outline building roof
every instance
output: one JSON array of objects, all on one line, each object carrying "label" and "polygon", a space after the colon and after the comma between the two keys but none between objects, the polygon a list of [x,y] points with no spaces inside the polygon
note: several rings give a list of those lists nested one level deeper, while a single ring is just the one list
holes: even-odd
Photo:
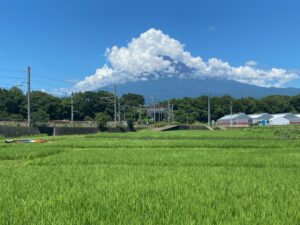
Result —
[{"label": "building roof", "polygon": [[257,119],[266,115],[268,115],[272,116],[268,113],[261,113],[259,114],[253,114],[247,115],[252,119]]},{"label": "building roof", "polygon": [[248,116],[246,114],[242,113],[237,113],[239,114],[226,115],[222,117],[219,119],[217,120],[229,120],[234,119],[240,116]]},{"label": "building roof", "polygon": [[295,116],[296,117],[286,117],[283,116],[279,117],[274,117],[269,120],[272,121],[278,119],[283,119],[293,122],[300,122],[300,118]]},{"label": "building roof", "polygon": [[280,113],[278,114],[272,114],[273,119],[274,118],[278,118],[283,117],[285,118],[288,117],[295,117],[295,115],[291,113]]},{"label": "building roof", "polygon": [[274,117],[270,119],[270,121],[277,120],[277,119],[281,119],[288,120],[290,118],[280,117]]}]

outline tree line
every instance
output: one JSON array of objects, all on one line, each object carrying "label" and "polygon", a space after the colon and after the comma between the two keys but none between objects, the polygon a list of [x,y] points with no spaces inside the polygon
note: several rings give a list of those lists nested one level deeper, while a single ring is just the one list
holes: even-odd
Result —
[{"label": "tree line", "polygon": [[[87,91],[89,92],[75,93],[73,96],[74,116],[74,120],[79,121],[108,120],[113,120],[114,116],[114,96],[112,93],[104,91],[93,92]],[[43,122],[57,120],[70,120],[71,116],[71,96],[61,97],[57,97],[41,91],[31,91],[31,117],[33,122]],[[0,89],[0,120],[17,120],[21,121],[27,119],[27,99],[23,91],[16,87],[9,89]],[[129,93],[130,94],[125,94],[119,98],[120,112],[124,111],[129,118],[137,115],[132,115],[139,106],[145,104],[144,98],[143,96]],[[122,114],[122,120],[124,117]]]},{"label": "tree line", "polygon": [[[210,98],[211,106],[211,116],[212,120],[216,120],[226,114],[230,114],[230,102],[232,102],[233,113],[243,112],[247,114],[251,114],[265,112],[273,114],[276,113],[289,112],[300,113],[300,94],[295,96],[288,96],[274,95],[256,99],[251,97],[236,99],[230,96],[214,96]],[[74,120],[81,121],[91,121],[95,120],[102,121],[114,120],[114,94],[105,91],[74,93]],[[71,97],[57,97],[47,93],[39,91],[31,91],[31,111],[32,120],[41,122],[52,120],[70,120],[71,110]],[[173,105],[175,121],[184,123],[188,120],[190,123],[197,122],[206,122],[208,114],[208,96],[199,96],[201,97],[191,98],[171,99],[169,103]],[[0,120],[25,120],[27,116],[27,104],[26,95],[17,86],[10,89],[0,89]],[[144,106],[145,100],[143,96],[137,94],[129,93],[119,97],[120,105],[120,115],[122,121],[130,119],[137,122],[141,113],[144,121],[149,119],[146,114]],[[167,107],[168,101],[162,101],[156,106]]]},{"label": "tree line", "polygon": [[[273,95],[257,99],[250,97],[236,99],[228,95],[222,96],[215,96],[210,98],[211,108],[211,119],[215,121],[226,114],[230,114],[230,104],[232,104],[233,113],[238,113],[242,112],[247,114],[264,113],[269,113],[271,114],[287,112],[298,113],[300,112],[300,94],[295,96],[291,96]],[[194,98],[190,98],[174,99],[170,101],[174,104],[174,108],[175,118],[177,122],[185,123],[188,119],[191,123],[199,121],[199,122],[203,122],[207,121],[208,113],[208,96],[202,96]]]}]

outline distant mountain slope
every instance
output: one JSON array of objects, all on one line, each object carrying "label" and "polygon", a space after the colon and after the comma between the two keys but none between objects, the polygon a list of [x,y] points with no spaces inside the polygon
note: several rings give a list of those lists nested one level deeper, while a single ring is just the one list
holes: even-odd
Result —
[{"label": "distant mountain slope", "polygon": [[[160,79],[155,79],[144,81],[129,82],[127,83],[118,85],[117,90],[119,96],[126,93],[135,93],[144,95],[147,102],[150,97],[155,96],[159,100],[165,100],[173,98],[194,97],[207,94],[209,90],[212,96],[217,96],[226,95],[230,95],[237,98],[246,97],[250,97],[259,98],[264,96],[273,95],[296,95],[300,93],[300,89],[294,88],[267,88],[251,85],[240,83],[236,81],[221,79],[204,79],[190,78],[188,79],[182,78],[165,77]],[[102,90],[112,91],[112,87],[105,87],[100,89]]]}]

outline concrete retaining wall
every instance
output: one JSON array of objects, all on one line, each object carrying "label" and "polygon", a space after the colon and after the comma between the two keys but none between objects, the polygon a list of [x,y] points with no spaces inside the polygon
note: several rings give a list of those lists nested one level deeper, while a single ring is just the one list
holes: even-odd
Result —
[{"label": "concrete retaining wall", "polygon": [[32,127],[28,128],[29,127],[14,127],[4,126],[0,126],[0,136],[7,137],[16,137],[32,135],[36,135],[40,134],[39,130],[36,128]]},{"label": "concrete retaining wall", "polygon": [[76,135],[85,134],[91,134],[98,133],[100,131],[99,128],[94,128],[80,127],[82,128],[76,127],[55,127],[53,132],[53,136],[68,135],[73,135],[78,134]]},{"label": "concrete retaining wall", "polygon": [[153,130],[158,131],[165,131],[182,130],[209,130],[211,129],[204,125],[166,125],[168,126],[153,128]]},{"label": "concrete retaining wall", "polygon": [[108,127],[107,130],[109,132],[115,133],[126,132],[130,132],[131,130],[127,127]]},{"label": "concrete retaining wall", "polygon": [[178,128],[178,130],[209,130],[209,129],[208,127],[203,125],[204,126],[198,125],[179,125]]},{"label": "concrete retaining wall", "polygon": [[52,127],[43,126],[39,126],[38,128],[41,134],[47,134],[48,136],[52,136],[53,134],[54,128]]},{"label": "concrete retaining wall", "polygon": [[92,134],[94,134],[100,132],[113,132],[117,133],[124,132],[130,132],[130,129],[127,127],[111,127],[100,130],[99,128],[91,127],[48,127],[44,126],[36,127],[29,127],[31,128],[25,127],[4,126],[0,126],[0,136],[7,137],[13,137],[28,136],[33,135],[46,134],[50,136],[55,135],[53,136],[70,135]]}]

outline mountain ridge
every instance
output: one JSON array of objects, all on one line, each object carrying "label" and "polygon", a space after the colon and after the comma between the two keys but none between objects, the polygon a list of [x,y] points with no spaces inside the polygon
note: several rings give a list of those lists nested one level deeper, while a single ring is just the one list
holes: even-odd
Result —
[{"label": "mountain ridge", "polygon": [[[201,79],[199,78],[179,78],[174,76],[172,77],[165,77],[158,79],[151,79],[144,81],[133,81],[117,85],[117,94],[122,95],[128,93],[134,93],[143,95],[147,101],[151,97],[155,97],[159,100],[165,100],[175,98],[192,97],[196,97],[210,93],[210,95],[215,96],[229,95],[236,98],[248,97],[259,98],[271,95],[286,95],[290,96],[300,94],[300,89],[296,88],[289,88],[261,87],[253,85],[241,83],[233,80],[210,78]],[[99,90],[112,91],[112,86],[108,86],[98,89]]]}]

